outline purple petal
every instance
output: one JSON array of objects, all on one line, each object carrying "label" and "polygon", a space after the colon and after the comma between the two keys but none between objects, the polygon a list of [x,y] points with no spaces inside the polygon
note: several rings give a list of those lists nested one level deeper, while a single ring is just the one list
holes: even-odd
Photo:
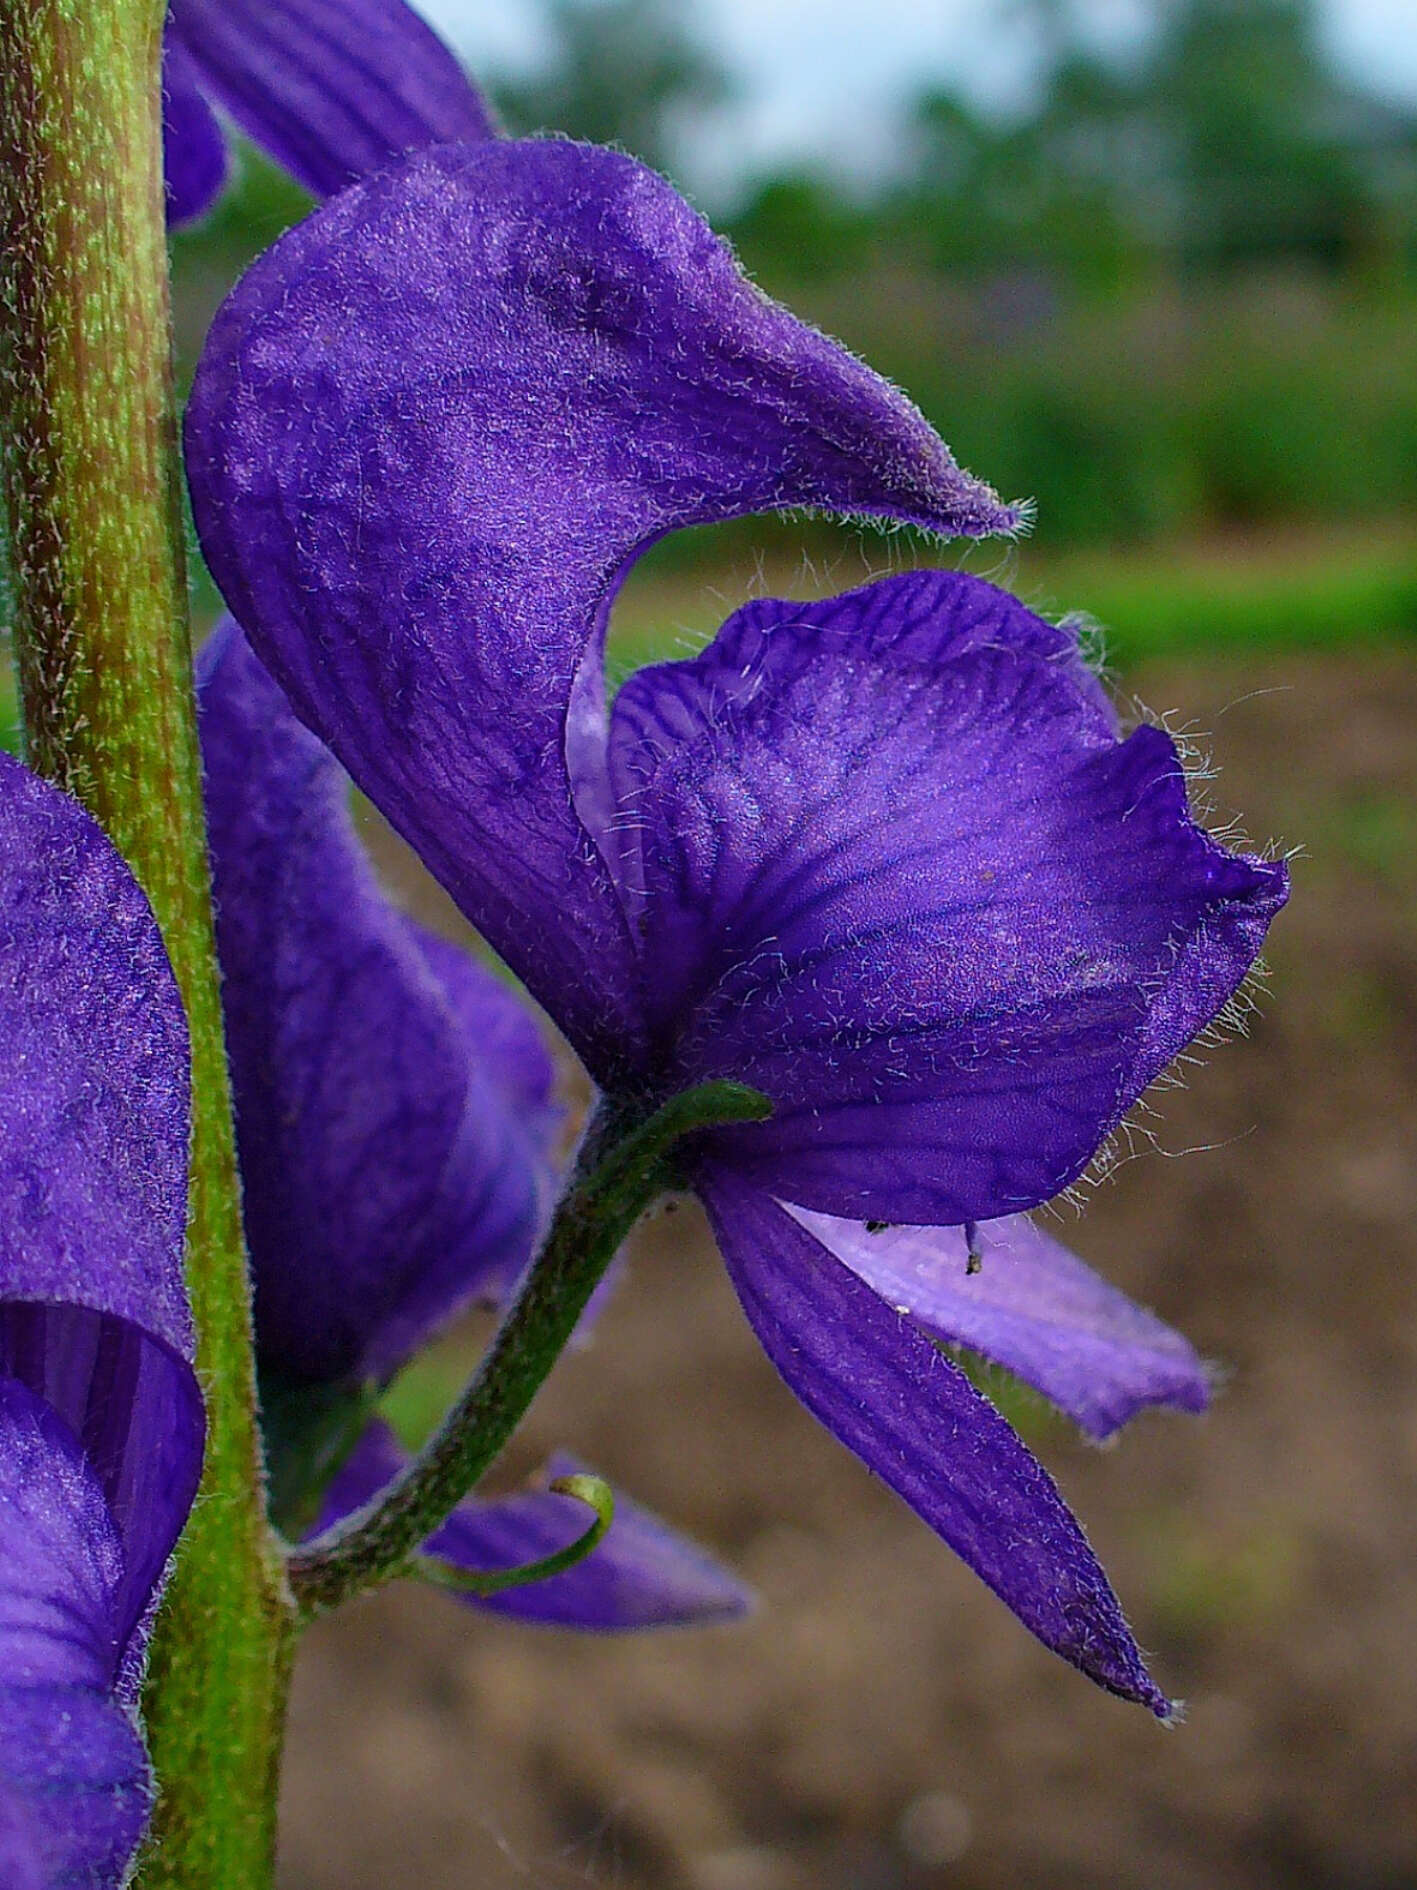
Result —
[{"label": "purple petal", "polygon": [[413,148],[459,140],[480,141],[493,135],[487,109],[449,49],[403,0],[170,0],[170,32],[181,39],[206,88],[248,136],[316,196],[325,197]]},{"label": "purple petal", "polygon": [[189,223],[209,210],[221,193],[228,176],[229,162],[225,137],[201,91],[191,59],[169,30],[163,36],[163,127],[167,222],[170,229]]},{"label": "purple petal", "polygon": [[85,1883],[117,1885],[141,1833],[149,1800],[146,1760],[133,1726],[109,1695],[116,1676],[123,1569],[123,1545],[94,1468],[79,1441],[47,1404],[14,1380],[0,1378],[0,1773],[0,1881],[10,1890]]},{"label": "purple petal", "polygon": [[919,1329],[891,1308],[768,1197],[717,1169],[700,1177],[700,1190],[744,1310],[775,1366],[806,1407],[942,1536],[1041,1641],[1105,1688],[1166,1718],[1171,1707],[1150,1678],[1105,1575],[1054,1484],[998,1413]]},{"label": "purple petal", "polygon": [[1207,1406],[1211,1384],[1205,1366],[1185,1339],[1090,1270],[1084,1263],[1022,1215],[984,1223],[975,1230],[979,1271],[967,1273],[968,1244],[962,1228],[901,1226],[877,1229],[782,1203],[787,1213],[897,1311],[908,1315],[938,1338],[963,1344],[1033,1385],[1096,1439],[1106,1438],[1148,1404],[1199,1412]]},{"label": "purple petal", "polygon": [[18,1379],[52,1406],[80,1439],[100,1481],[124,1542],[124,1572],[116,1608],[120,1641],[131,1659],[139,1656],[147,1606],[193,1502],[202,1464],[204,1423],[201,1393],[190,1365],[134,1324],[80,1308],[21,1301],[0,1302],[0,1373]]},{"label": "purple petal", "polygon": [[628,885],[638,895],[647,998],[676,1085],[727,1075],[763,1089],[777,1104],[773,1120],[713,1138],[744,1175],[780,1197],[848,1218],[944,1225],[997,1216],[1053,1197],[1082,1171],[1168,1051],[1199,1031],[1243,978],[1288,884],[1283,866],[1225,852],[1190,819],[1181,767],[1168,737],[1149,727],[1122,741],[1068,630],[1045,624],[996,588],[957,574],[918,571],[814,605],[760,601],[739,612],[700,657],[633,676],[616,699],[611,745]]},{"label": "purple petal", "polygon": [[[524,1266],[543,1215],[550,1060],[514,995],[452,948],[438,949],[389,904],[357,840],[348,807],[348,783],[331,754],[302,726],[229,619],[207,644],[199,668],[202,737],[226,1019],[250,1249],[255,1270],[258,1344],[264,1366],[300,1381],[389,1375],[427,1333],[476,1292],[497,1292]],[[483,1034],[500,1049],[489,1070],[480,1068]]]},{"label": "purple petal", "polygon": [[601,844],[611,847],[600,654],[605,620],[622,573],[642,548],[676,526],[802,505],[910,519],[940,531],[978,533],[1010,525],[1014,515],[960,471],[913,406],[854,359],[763,296],[739,274],[730,252],[664,181],[622,155],[555,140],[428,152],[345,193],[281,240],[246,276],[215,321],[187,413],[188,470],[203,548],[228,602],[290,697],[601,1075],[623,1069],[640,1039],[631,938]]},{"label": "purple petal", "polygon": [[152,1802],[151,1782],[142,1742],[125,1712],[105,1696],[72,1686],[17,1687],[0,1681],[0,1881],[13,1890],[119,1890],[144,1831]]},{"label": "purple petal", "polygon": [[185,1219],[188,1118],[187,1039],[181,1000],[148,902],[112,844],[77,803],[0,753],[0,1115],[7,1127],[0,1155],[0,1298],[69,1303],[126,1318],[181,1352],[189,1352],[191,1335],[180,1264]]},{"label": "purple petal", "polygon": [[0,1881],[10,1890],[45,1890],[45,1865],[41,1855],[41,1843],[37,1825],[24,1798],[12,1788],[0,1788]]},{"label": "purple petal", "polygon": [[[489,1597],[464,1597],[469,1605],[526,1621],[587,1631],[625,1631],[667,1626],[696,1625],[737,1618],[753,1606],[752,1592],[713,1558],[639,1506],[617,1495],[615,1517],[604,1539],[580,1564],[549,1579]],[[547,1492],[484,1500],[469,1497],[425,1546],[428,1552],[470,1570],[495,1571],[524,1565],[559,1552],[587,1530],[589,1512],[575,1499]],[[372,1498],[396,1473],[405,1459],[385,1426],[374,1423],[332,1487],[320,1525],[323,1529]],[[552,1478],[585,1471],[585,1465],[560,1452],[547,1465]]]},{"label": "purple petal", "polygon": [[0,1379],[0,1541],[5,1546],[0,1566],[0,1673],[9,1687],[76,1686],[105,1692],[114,1680],[119,1650],[116,1639],[116,1612],[123,1574],[123,1552],[117,1528],[97,1477],[77,1439],[48,1404],[13,1379]]},{"label": "purple petal", "polygon": [[512,1112],[521,1118],[534,1144],[548,1156],[563,1127],[565,1112],[555,1100],[556,1066],[548,1050],[544,1031],[526,1002],[505,983],[491,974],[465,949],[409,919],[408,926],[468,1042],[476,1046],[483,1070]]},{"label": "purple petal", "polygon": [[0,754],[0,1121],[0,1374],[20,1380],[53,1407],[84,1445],[124,1539],[126,1567],[118,1608],[120,1640],[134,1629],[188,1511],[199,1471],[202,1441],[201,1398],[190,1366],[191,1332],[182,1278],[188,1124],[187,1040],[181,1001],[148,902],[109,841],[77,803]]},{"label": "purple petal", "polygon": [[553,1099],[555,1068],[541,1030],[524,1000],[461,949],[406,920],[406,932],[432,974],[449,1009],[463,1060],[467,1100],[452,1158],[442,1176],[417,1263],[408,1267],[400,1297],[372,1341],[366,1362],[369,1375],[383,1383],[458,1310],[473,1299],[500,1304],[522,1274],[551,1216],[557,1173],[555,1153],[565,1113]]}]

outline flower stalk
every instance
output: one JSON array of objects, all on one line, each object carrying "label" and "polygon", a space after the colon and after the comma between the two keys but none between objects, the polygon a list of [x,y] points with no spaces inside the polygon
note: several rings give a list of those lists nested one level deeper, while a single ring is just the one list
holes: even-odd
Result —
[{"label": "flower stalk", "polygon": [[559,1551],[524,1565],[494,1570],[473,1570],[435,1556],[419,1555],[412,1564],[412,1571],[423,1581],[460,1595],[491,1597],[516,1587],[534,1585],[566,1572],[588,1557],[605,1537],[614,1520],[614,1499],[612,1490],[601,1478],[588,1474],[572,1474],[554,1479],[548,1487],[551,1494],[570,1496],[592,1511],[594,1520],[582,1534]]},{"label": "flower stalk", "polygon": [[154,908],[185,1000],[191,1037],[193,1114],[187,1269],[208,1418],[204,1481],[153,1643],[143,1714],[162,1793],[141,1883],[190,1889],[270,1881],[275,1786],[293,1621],[264,1507],[251,1354],[249,1301],[214,949],[193,709],[163,223],[159,67],[163,0],[0,0],[0,229],[4,275],[0,317],[6,503],[12,560],[13,624],[27,760],[92,810],[135,871]]},{"label": "flower stalk", "polygon": [[764,1120],[772,1107],[762,1093],[734,1082],[710,1082],[680,1093],[647,1117],[627,1115],[604,1102],[589,1123],[569,1187],[559,1204],[540,1254],[528,1272],[474,1378],[423,1452],[376,1502],[289,1558],[290,1583],[305,1616],[324,1612],[403,1573],[417,1573],[415,1553],[471,1491],[507,1443],[564,1349],[605,1270],[640,1214],[674,1183],[674,1153],[683,1136],[728,1123]]}]

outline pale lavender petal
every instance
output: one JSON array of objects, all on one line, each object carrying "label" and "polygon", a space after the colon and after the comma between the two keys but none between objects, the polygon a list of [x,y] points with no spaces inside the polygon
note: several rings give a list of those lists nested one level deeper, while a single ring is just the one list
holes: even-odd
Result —
[{"label": "pale lavender petal", "polygon": [[674,1086],[730,1075],[764,1090],[777,1106],[770,1122],[720,1133],[712,1145],[775,1195],[847,1217],[942,1225],[998,1216],[1054,1197],[1081,1172],[1155,1071],[1155,1050],[1195,1035],[1244,976],[1288,884],[1282,865],[1226,852],[1193,822],[1174,746],[1154,727],[1122,740],[1068,630],[1044,624],[1002,591],[961,574],[918,571],[813,605],[760,601],[737,613],[701,657],[634,675],[616,698],[611,755],[623,836],[622,881],[639,894],[645,997]]},{"label": "pale lavender petal", "polygon": [[163,137],[168,227],[179,227],[201,216],[213,205],[227,181],[229,162],[225,137],[201,91],[193,65],[183,46],[167,31],[163,43]]},{"label": "pale lavender petal", "polygon": [[[585,1559],[560,1575],[489,1597],[464,1597],[468,1605],[540,1624],[603,1632],[704,1624],[741,1617],[754,1603],[751,1591],[705,1551],[665,1525],[645,1509],[617,1494],[614,1520],[605,1537]],[[494,1571],[521,1566],[559,1552],[587,1530],[590,1515],[585,1505],[567,1496],[534,1492],[493,1499],[468,1498],[425,1546],[426,1552],[470,1570]],[[383,1424],[374,1424],[330,1491],[320,1525],[323,1529],[372,1498],[402,1466],[403,1455]],[[586,1466],[563,1452],[555,1454],[547,1467],[551,1478],[585,1472]]]},{"label": "pale lavender petal", "polygon": [[445,44],[404,0],[170,0],[170,29],[190,56],[206,88],[250,138],[314,194],[323,198],[415,147],[460,140],[479,141],[493,135],[487,108]]},{"label": "pale lavender petal", "polygon": [[203,1428],[200,1395],[190,1366],[191,1334],[182,1277],[188,1124],[186,1027],[181,1001],[148,903],[110,842],[78,804],[0,754],[0,1121],[0,1374],[18,1379],[62,1416],[93,1463],[125,1544],[125,1572],[118,1607],[120,1642],[132,1634],[190,1506],[200,1466]]},{"label": "pale lavender petal", "polygon": [[632,943],[605,850],[613,851],[600,654],[605,618],[623,572],[643,547],[674,528],[761,510],[806,506],[887,516],[970,535],[1011,525],[1015,515],[960,470],[914,408],[866,367],[764,297],[739,274],[730,252],[664,181],[622,155],[554,140],[429,151],[344,193],[278,242],[242,281],[213,325],[187,414],[187,465],[203,549],[228,602],[290,697],[604,1079],[621,1073],[642,1047]]},{"label": "pale lavender petal", "polygon": [[0,1869],[17,1856],[20,1868],[0,1878],[7,1890],[120,1890],[147,1823],[153,1796],[148,1764],[139,1735],[126,1713],[107,1696],[72,1686],[17,1687],[0,1680]]},{"label": "pale lavender petal", "polygon": [[915,1324],[893,1310],[770,1198],[721,1171],[706,1171],[698,1184],[723,1254],[750,1322],[777,1369],[804,1405],[949,1544],[1042,1642],[1108,1690],[1166,1717],[1172,1709],[1149,1675],[1105,1575],[1051,1479],[996,1411]]},{"label": "pale lavender petal", "polygon": [[[358,842],[348,807],[348,782],[329,751],[299,722],[229,619],[211,638],[198,665],[201,724],[225,1013],[263,1368],[298,1382],[389,1376],[431,1329],[475,1294],[495,1295],[524,1267],[544,1215],[551,1062],[517,996],[451,946],[440,951],[390,904]],[[484,1068],[483,1035],[495,1054]]]},{"label": "pale lavender petal", "polygon": [[872,1288],[881,1299],[943,1340],[961,1343],[1033,1385],[1095,1438],[1105,1438],[1150,1404],[1199,1413],[1209,1402],[1210,1378],[1202,1361],[1183,1337],[1101,1278],[1057,1241],[1021,1215],[980,1224],[975,1232],[976,1273],[966,1270],[970,1249],[963,1228],[902,1226],[874,1228],[782,1203],[788,1214]]}]

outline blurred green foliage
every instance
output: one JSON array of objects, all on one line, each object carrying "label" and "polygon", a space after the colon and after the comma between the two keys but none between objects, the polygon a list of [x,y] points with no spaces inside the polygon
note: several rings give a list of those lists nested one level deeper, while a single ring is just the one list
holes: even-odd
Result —
[{"label": "blurred green foliage", "polygon": [[1208,280],[1278,262],[1380,280],[1404,275],[1417,257],[1417,115],[1358,91],[1332,70],[1323,52],[1313,0],[1150,0],[1151,29],[1130,61],[1104,53],[1085,38],[1065,0],[1019,0],[1037,18],[1044,51],[1030,108],[1004,120],[981,112],[962,91],[928,90],[915,101],[897,175],[845,221],[835,214],[830,186],[811,178],[765,180],[732,225],[746,256],[757,267],[786,266],[813,276],[832,268],[856,275],[890,257],[959,281],[1025,268],[1094,292],[1134,288],[1175,272]]},{"label": "blurred green foliage", "polygon": [[728,227],[746,264],[767,287],[846,339],[910,391],[968,464],[1009,495],[1034,496],[1044,543],[1123,543],[1219,528],[1394,515],[1417,501],[1417,117],[1355,92],[1327,67],[1309,0],[1181,0],[1158,6],[1144,56],[1123,68],[1080,40],[1066,5],[1035,5],[1050,33],[1034,107],[1007,123],[988,119],[958,93],[934,92],[917,101],[905,174],[869,203],[846,204],[823,178],[767,179]]},{"label": "blurred green foliage", "polygon": [[847,341],[916,399],[965,463],[1008,496],[1035,499],[1042,542],[1123,544],[1226,527],[1367,518],[1408,510],[1417,498],[1417,290],[1371,295],[1349,284],[1296,275],[1206,285],[1174,280],[1102,299],[1038,271],[1021,271],[972,293],[948,279],[893,270],[885,264],[857,278],[770,283],[801,311]]},{"label": "blurred green foliage", "polygon": [[[1006,120],[987,115],[961,93],[929,91],[902,125],[898,170],[863,196],[822,173],[761,178],[725,223],[745,262],[764,286],[856,349],[915,397],[966,464],[1007,494],[1037,501],[1029,577],[1056,608],[1083,606],[1106,625],[1115,660],[1178,645],[1342,641],[1417,627],[1417,550],[1409,521],[1417,498],[1417,117],[1355,91],[1325,60],[1311,0],[1152,0],[1152,30],[1126,60],[1088,42],[1068,0],[1010,0],[1032,18],[1042,57],[1032,103]],[[624,145],[671,165],[686,120],[726,96],[729,80],[697,37],[689,0],[539,0],[550,52],[538,75],[492,86],[511,132],[552,126]],[[248,151],[236,187],[209,221],[174,243],[180,365],[185,376],[220,297],[242,266],[308,207],[297,188]],[[1167,546],[1283,533],[1324,547],[1338,527],[1342,556],[1187,567]],[[774,527],[749,522],[704,545],[689,534],[658,549],[651,570],[688,572],[775,545]],[[792,525],[809,550],[844,541]],[[1369,546],[1363,535],[1374,519],[1396,526]]]},{"label": "blurred green foliage", "polygon": [[532,76],[492,83],[490,89],[509,126],[516,131],[560,131],[603,144],[617,144],[662,169],[672,168],[675,139],[687,121],[729,97],[732,88],[726,72],[695,34],[686,0],[545,0],[541,9],[553,53],[544,67]]},{"label": "blurred green foliage", "polygon": [[[971,549],[958,560],[978,574],[1002,583],[1047,617],[1080,616],[1098,627],[1092,642],[1110,670],[1123,671],[1146,659],[1180,654],[1241,655],[1266,647],[1342,649],[1417,639],[1417,544],[1401,526],[1391,533],[1322,533],[1216,540],[1200,551],[1163,542],[1133,550],[1047,548],[1027,541],[1002,551],[990,542]],[[747,595],[814,596],[932,559],[937,550],[904,533],[890,539],[797,516],[786,521],[754,520],[679,534],[655,547],[633,571],[614,608],[610,654],[613,679],[649,662],[670,659],[703,646],[732,608]]]},{"label": "blurred green foliage", "polygon": [[1167,1510],[1145,1516],[1136,1532],[1153,1568],[1147,1591],[1156,1628],[1175,1646],[1200,1646],[1221,1632],[1265,1621],[1283,1621],[1294,1605],[1307,1575],[1304,1546],[1290,1523],[1257,1515],[1248,1531],[1228,1538],[1199,1536],[1193,1516]]},{"label": "blurred green foliage", "polygon": [[1141,659],[1193,650],[1232,654],[1278,643],[1293,648],[1332,648],[1417,636],[1417,557],[1411,549],[1342,547],[1337,557],[1322,544],[1316,551],[1299,552],[1291,562],[1247,559],[1243,553],[1196,569],[1163,556],[1056,566],[1050,573],[1047,594],[1035,600],[1052,614],[1065,607],[1084,611],[1100,625],[1107,663],[1123,670]]},{"label": "blurred green foliage", "polygon": [[1321,857],[1331,853],[1364,877],[1399,895],[1412,892],[1417,884],[1417,811],[1396,795],[1373,789],[1360,789],[1337,800],[1326,809],[1327,818],[1311,843],[1314,852]]}]

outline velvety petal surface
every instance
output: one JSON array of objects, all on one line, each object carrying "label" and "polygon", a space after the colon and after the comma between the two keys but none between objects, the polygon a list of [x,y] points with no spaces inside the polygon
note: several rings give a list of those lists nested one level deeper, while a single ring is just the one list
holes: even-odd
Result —
[{"label": "velvety petal surface", "polygon": [[73,1433],[47,1404],[15,1380],[0,1378],[0,1755],[0,1880],[7,1888],[117,1884],[140,1835],[149,1800],[146,1760],[133,1726],[110,1696],[118,1657],[123,1558],[121,1539],[96,1472]]},{"label": "velvety petal surface", "polygon": [[182,44],[168,30],[163,37],[163,130],[167,220],[169,227],[179,227],[202,215],[214,204],[227,179],[229,163],[225,137],[202,93],[193,63]]},{"label": "velvety petal surface", "polygon": [[0,1375],[18,1379],[62,1416],[95,1469],[124,1542],[125,1567],[117,1611],[120,1644],[130,1636],[189,1509],[200,1466],[203,1428],[200,1395],[190,1365],[191,1332],[182,1280],[188,1126],[187,1041],[182,1004],[148,902],[113,847],[79,804],[0,754],[0,1196]]},{"label": "velvety petal surface", "polygon": [[1170,1706],[1152,1681],[1104,1573],[1050,1477],[994,1408],[911,1320],[898,1313],[769,1197],[728,1174],[710,1170],[700,1175],[699,1188],[741,1302],[768,1356],[803,1404],[950,1545],[1043,1643],[1108,1690],[1166,1717]]},{"label": "velvety petal surface", "polygon": [[524,1004],[492,975],[404,918],[383,893],[353,829],[346,778],[328,750],[301,725],[230,619],[211,638],[199,662],[199,702],[225,1011],[262,1364],[296,1381],[388,1376],[435,1324],[476,1293],[497,1294],[525,1263],[545,1209],[553,1066]]},{"label": "velvety petal surface", "polygon": [[6,1686],[80,1686],[103,1692],[112,1684],[117,1664],[116,1613],[123,1572],[122,1542],[98,1478],[75,1436],[47,1403],[15,1380],[0,1378],[0,1604],[0,1673]]},{"label": "velvety petal surface", "polygon": [[1081,1172],[1155,1071],[1158,1050],[1194,1036],[1244,977],[1288,885],[1282,865],[1226,852],[1193,822],[1176,750],[1160,729],[1141,728],[1123,742],[1068,629],[1043,623],[1004,592],[963,574],[917,571],[812,605],[761,601],[736,613],[701,657],[636,674],[616,697],[611,754],[621,825],[621,880],[637,895],[646,1009],[655,1020],[669,1088],[727,1075],[762,1088],[777,1104],[773,1120],[713,1138],[745,1175],[780,1197],[841,1216],[938,1225],[995,1217],[1052,1198]]},{"label": "velvety petal surface", "polygon": [[19,1860],[16,1873],[0,1875],[7,1890],[120,1890],[146,1825],[152,1801],[152,1787],[143,1743],[128,1716],[106,1696],[71,1686],[14,1687],[0,1681],[0,1870],[14,1857]]},{"label": "velvety petal surface", "polygon": [[187,414],[187,466],[203,549],[229,605],[290,697],[604,1079],[634,1060],[642,1026],[633,989],[634,949],[609,863],[615,818],[606,777],[601,638],[622,572],[644,546],[674,528],[759,510],[804,506],[912,520],[945,533],[1007,528],[1015,515],[960,471],[916,410],[880,378],[748,284],[727,249],[664,180],[620,154],[550,139],[428,151],[344,193],[278,242],[242,280],[213,325]]},{"label": "velvety petal surface", "polygon": [[1149,1404],[1199,1412],[1209,1403],[1210,1381],[1205,1365],[1183,1337],[1102,1279],[1059,1242],[1021,1215],[979,1224],[975,1236],[978,1272],[967,1272],[969,1247],[963,1228],[874,1227],[783,1204],[792,1218],[871,1287],[881,1299],[940,1339],[961,1343],[1034,1386],[1097,1440],[1107,1437]]},{"label": "velvety petal surface", "polygon": [[[603,1539],[586,1559],[553,1578],[484,1598],[465,1596],[468,1605],[544,1625],[603,1632],[703,1624],[740,1617],[754,1604],[751,1591],[712,1557],[641,1507],[617,1494],[614,1521]],[[587,1530],[589,1513],[584,1503],[552,1492],[533,1492],[492,1499],[468,1498],[425,1546],[428,1552],[469,1570],[503,1570],[555,1555]],[[330,1490],[321,1528],[372,1499],[402,1466],[404,1456],[384,1424],[374,1423]],[[552,1479],[584,1471],[587,1466],[560,1452],[546,1466]]]},{"label": "velvety petal surface", "polygon": [[39,1854],[40,1844],[34,1820],[20,1793],[10,1786],[0,1790],[0,1880],[12,1890],[44,1890],[44,1864]]},{"label": "velvety petal surface", "polygon": [[249,137],[315,195],[324,198],[410,149],[446,142],[485,139],[493,134],[487,109],[450,50],[404,0],[170,0],[170,32],[180,40],[206,88]]},{"label": "velvety petal surface", "polygon": [[470,1044],[475,1044],[482,1069],[510,1110],[519,1115],[537,1148],[549,1158],[565,1116],[554,1096],[556,1069],[548,1050],[545,1029],[528,1004],[505,983],[493,976],[463,947],[409,919],[408,927]]},{"label": "velvety petal surface", "polygon": [[69,1303],[127,1318],[181,1352],[191,1340],[180,1262],[185,1215],[188,1102],[186,1026],[181,1001],[148,902],[109,840],[77,803],[0,753],[0,1121],[0,1297]]}]

